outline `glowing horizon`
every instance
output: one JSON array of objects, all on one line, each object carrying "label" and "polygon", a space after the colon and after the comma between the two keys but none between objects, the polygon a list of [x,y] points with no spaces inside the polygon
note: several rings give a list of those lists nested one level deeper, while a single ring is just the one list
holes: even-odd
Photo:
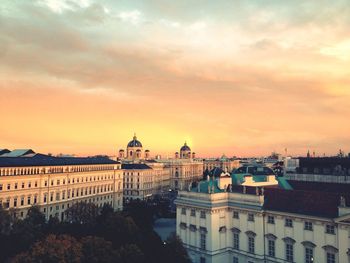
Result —
[{"label": "glowing horizon", "polygon": [[280,1],[214,1],[149,1],[37,0],[29,2],[6,1],[0,7],[0,107],[1,113],[0,148],[30,148],[41,153],[89,155],[102,154],[115,155],[120,148],[124,148],[135,132],[142,143],[151,153],[172,156],[186,140],[197,156],[255,156],[268,155],[273,151],[284,153],[285,147],[291,155],[305,155],[308,150],[315,151],[317,155],[336,154],[339,149],[350,152],[350,5],[343,0],[321,5],[316,1],[295,1],[288,3]]}]

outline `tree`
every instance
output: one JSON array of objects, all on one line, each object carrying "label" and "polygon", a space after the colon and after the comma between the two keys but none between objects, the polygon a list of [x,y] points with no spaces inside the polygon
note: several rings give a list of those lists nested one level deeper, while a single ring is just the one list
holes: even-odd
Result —
[{"label": "tree", "polygon": [[166,240],[165,247],[165,252],[168,256],[166,260],[167,263],[191,263],[191,261],[186,250],[183,245],[181,240],[177,235],[173,234]]},{"label": "tree", "polygon": [[11,229],[12,220],[10,214],[9,215],[8,211],[4,210],[0,204],[0,234],[9,234]]},{"label": "tree", "polygon": [[102,238],[93,236],[88,236],[83,238],[82,238],[81,242],[82,246],[82,253],[83,255],[81,263],[110,263],[115,262],[115,260],[118,256],[117,252],[113,248],[112,243]]},{"label": "tree", "polygon": [[74,224],[88,225],[91,226],[95,224],[96,223],[96,219],[98,215],[98,208],[95,204],[91,203],[80,202],[75,204],[66,210],[67,221]]},{"label": "tree", "polygon": [[70,236],[66,235],[57,236],[55,235],[49,235],[42,241],[37,242],[31,247],[29,251],[20,254],[14,257],[11,261],[13,263],[31,263],[42,262],[49,263],[64,262],[77,263],[81,262],[82,254],[82,245],[74,238]]},{"label": "tree", "polygon": [[125,263],[144,263],[143,256],[144,256],[142,252],[137,245],[133,244],[129,244],[131,245],[126,245],[121,247],[117,252],[118,252],[118,256],[117,257],[116,262]]}]

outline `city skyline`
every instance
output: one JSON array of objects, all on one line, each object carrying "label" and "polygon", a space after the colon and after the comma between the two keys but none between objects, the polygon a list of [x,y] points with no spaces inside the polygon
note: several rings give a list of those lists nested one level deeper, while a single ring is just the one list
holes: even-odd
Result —
[{"label": "city skyline", "polygon": [[116,154],[119,148],[124,148],[135,132],[144,145],[152,154],[173,155],[186,141],[199,156],[255,156],[266,155],[273,151],[284,153],[285,147],[292,155],[305,155],[308,150],[327,155],[336,154],[340,148],[346,152],[350,151],[350,122],[350,70],[348,66],[350,59],[350,8],[346,1],[334,1],[330,4],[319,5],[319,1],[294,1],[290,3],[273,1],[244,3],[239,1],[198,2],[194,1],[161,2],[117,1],[60,1],[47,0],[27,2],[7,1],[0,8],[0,105],[2,124],[0,131],[0,148],[33,148],[36,152],[71,153],[79,155]]}]

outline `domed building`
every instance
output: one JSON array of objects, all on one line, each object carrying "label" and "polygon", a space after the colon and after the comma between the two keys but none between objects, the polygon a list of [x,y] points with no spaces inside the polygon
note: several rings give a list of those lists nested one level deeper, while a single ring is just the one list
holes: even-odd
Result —
[{"label": "domed building", "polygon": [[136,133],[133,137],[133,139],[127,144],[126,157],[126,158],[130,160],[141,159],[143,158],[143,148],[142,144],[138,139],[137,141]]},{"label": "domed building", "polygon": [[[188,146],[186,142],[185,142],[183,146],[180,149],[180,159],[188,159],[195,158],[195,153],[193,153],[191,152],[191,148]],[[175,153],[175,158],[178,158],[178,152]]]}]

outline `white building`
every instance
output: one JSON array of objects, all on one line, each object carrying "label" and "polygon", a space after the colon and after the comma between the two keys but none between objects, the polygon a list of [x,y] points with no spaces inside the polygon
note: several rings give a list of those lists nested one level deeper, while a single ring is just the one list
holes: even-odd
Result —
[{"label": "white building", "polygon": [[111,160],[107,158],[99,157],[76,158],[74,157],[55,157],[39,154],[25,150],[18,150],[7,154],[4,157],[0,156],[0,205],[6,209],[12,209],[16,216],[21,218],[25,217],[28,210],[32,205],[37,205],[47,218],[53,217],[57,217],[62,221],[65,217],[65,210],[73,204],[77,202],[91,202],[101,207],[105,204],[109,204],[116,210],[122,210],[123,176],[120,163]]},{"label": "white building", "polygon": [[225,176],[221,177],[216,180],[211,179],[201,182],[197,187],[189,187],[188,191],[180,191],[176,200],[177,210],[177,232],[188,251],[193,263],[224,263],[228,262],[239,263],[267,262],[328,263],[350,263],[349,255],[350,241],[350,194],[340,200],[339,194],[281,189],[288,183],[277,178],[279,188],[255,187],[256,183],[269,180],[250,175],[250,186],[238,185],[234,183],[237,179],[234,174],[232,178]]}]

